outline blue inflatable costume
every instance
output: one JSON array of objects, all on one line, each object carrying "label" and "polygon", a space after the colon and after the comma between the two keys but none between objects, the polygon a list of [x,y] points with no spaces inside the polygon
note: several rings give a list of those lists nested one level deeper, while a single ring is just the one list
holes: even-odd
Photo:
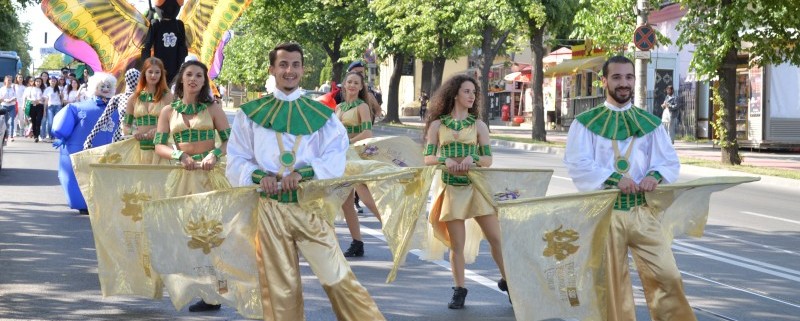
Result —
[{"label": "blue inflatable costume", "polygon": [[[59,164],[59,179],[64,190],[70,208],[78,210],[82,213],[88,214],[86,202],[79,189],[70,158],[71,154],[82,151],[86,139],[103,113],[109,99],[113,96],[116,85],[116,80],[112,75],[105,73],[97,73],[89,79],[87,92],[94,94],[90,99],[80,102],[70,104],[60,110],[55,116],[52,133],[56,139],[54,146],[60,149],[61,154]],[[107,124],[107,128],[101,129],[93,139],[92,146],[101,146],[112,142],[113,135],[119,125],[119,119],[117,113],[112,113],[117,116],[113,118],[111,123]]]}]

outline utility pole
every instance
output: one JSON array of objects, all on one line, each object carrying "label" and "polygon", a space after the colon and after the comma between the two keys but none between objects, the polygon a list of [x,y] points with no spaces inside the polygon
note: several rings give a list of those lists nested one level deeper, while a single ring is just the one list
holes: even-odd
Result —
[{"label": "utility pole", "polygon": [[[637,58],[635,61],[635,75],[634,106],[647,110],[648,108],[646,102],[647,77],[648,59],[643,59]],[[638,0],[634,10],[637,16],[637,27],[647,24],[648,16],[650,9],[650,5],[649,0]]]}]

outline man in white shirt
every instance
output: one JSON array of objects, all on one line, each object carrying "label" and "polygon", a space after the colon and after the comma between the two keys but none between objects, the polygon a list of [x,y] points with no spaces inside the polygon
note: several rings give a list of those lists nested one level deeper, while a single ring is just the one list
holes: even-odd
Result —
[{"label": "man in white shirt", "polygon": [[325,105],[304,96],[299,84],[304,72],[302,49],[297,44],[285,43],[275,47],[269,54],[270,64],[269,70],[276,82],[276,90],[271,94],[241,106],[235,117],[229,142],[226,175],[233,186],[259,185],[263,191],[259,206],[258,243],[257,253],[262,292],[264,320],[304,320],[302,286],[297,256],[299,250],[316,274],[328,296],[339,320],[385,320],[366,290],[355,278],[338,245],[334,228],[320,213],[307,213],[297,203],[297,190],[300,182],[305,180],[335,178],[343,175],[345,167],[345,155],[349,145],[346,131],[341,123]]},{"label": "man in white shirt", "polygon": [[682,280],[671,249],[670,239],[662,228],[659,213],[648,204],[643,193],[655,190],[659,183],[674,183],[678,178],[680,164],[670,139],[659,118],[640,108],[631,105],[632,89],[635,80],[633,63],[622,55],[610,58],[604,65],[601,79],[606,90],[606,102],[579,115],[570,126],[564,160],[574,184],[581,192],[611,188],[620,189],[620,195],[615,203],[607,245],[608,289],[608,320],[623,321],[635,321],[635,309],[629,272],[627,252],[630,248],[640,276],[652,319],[662,321],[690,321],[696,318],[684,294]]}]

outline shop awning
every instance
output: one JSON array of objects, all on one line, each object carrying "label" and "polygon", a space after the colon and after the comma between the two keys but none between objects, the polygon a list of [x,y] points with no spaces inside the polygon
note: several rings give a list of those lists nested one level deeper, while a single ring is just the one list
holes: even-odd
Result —
[{"label": "shop awning", "polygon": [[585,69],[591,69],[603,64],[606,59],[603,55],[594,57],[579,59],[564,60],[559,64],[549,68],[544,71],[544,77],[555,77],[574,74]]}]

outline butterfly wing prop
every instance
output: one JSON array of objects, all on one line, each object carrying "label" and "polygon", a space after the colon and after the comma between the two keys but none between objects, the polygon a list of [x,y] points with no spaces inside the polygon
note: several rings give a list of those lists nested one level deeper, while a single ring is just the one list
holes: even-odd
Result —
[{"label": "butterfly wing prop", "polygon": [[141,13],[125,0],[43,0],[41,7],[46,16],[64,33],[74,38],[85,42],[95,51],[103,71],[108,72],[119,78],[127,68],[134,67],[141,53],[143,40],[149,28],[149,23]]},{"label": "butterfly wing prop", "polygon": [[55,49],[76,59],[90,66],[94,70],[99,71],[103,69],[98,56],[94,49],[86,42],[72,37],[67,34],[62,34],[56,41],[54,44]]},{"label": "butterfly wing prop", "polygon": [[233,24],[250,4],[253,0],[187,0],[178,18],[185,24],[187,40],[190,44],[189,53],[197,56],[199,60],[210,67],[214,64],[216,50],[223,48],[220,45],[227,30],[231,28]]}]

